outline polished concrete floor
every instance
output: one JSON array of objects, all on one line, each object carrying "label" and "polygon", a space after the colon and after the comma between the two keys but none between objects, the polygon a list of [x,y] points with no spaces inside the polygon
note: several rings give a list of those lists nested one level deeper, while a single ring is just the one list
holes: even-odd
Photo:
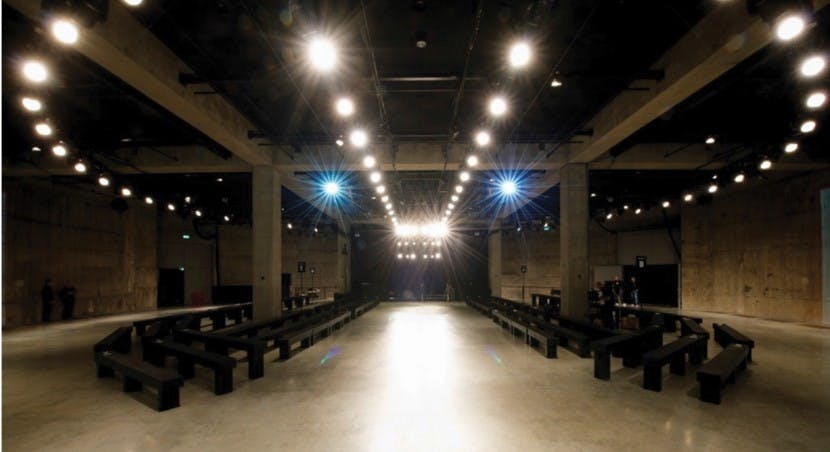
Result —
[{"label": "polished concrete floor", "polygon": [[[16,330],[3,334],[3,449],[17,451],[62,450],[258,450],[347,451],[452,450],[464,451],[611,450],[827,450],[830,445],[830,330],[791,324],[703,313],[707,329],[712,321],[728,323],[756,339],[755,362],[736,384],[727,386],[721,406],[699,402],[693,373],[683,377],[666,374],[661,394],[641,389],[641,369],[624,369],[615,358],[610,383],[592,378],[592,362],[560,349],[559,359],[548,360],[509,335],[479,313],[460,303],[384,303],[328,338],[284,362],[276,362],[276,352],[268,353],[265,378],[248,382],[244,362],[235,370],[235,392],[217,397],[212,394],[212,374],[197,367],[197,376],[182,387],[181,407],[160,414],[147,406],[147,397],[122,394],[119,381],[95,378],[91,345],[114,328],[141,316],[120,316]],[[710,356],[721,349],[712,342]]]}]

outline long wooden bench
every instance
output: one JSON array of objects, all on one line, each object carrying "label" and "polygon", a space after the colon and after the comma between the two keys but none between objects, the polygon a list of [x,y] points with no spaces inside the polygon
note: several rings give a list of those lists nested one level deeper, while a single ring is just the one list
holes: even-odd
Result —
[{"label": "long wooden bench", "polygon": [[559,326],[580,332],[588,336],[590,340],[598,340],[622,334],[619,330],[613,330],[603,327],[594,325],[587,319],[564,316],[558,316],[557,319]]},{"label": "long wooden bench", "polygon": [[355,318],[359,316],[378,305],[378,301],[372,301],[364,303],[358,305],[352,309],[352,318]]},{"label": "long wooden bench", "polygon": [[643,354],[662,346],[663,332],[662,327],[653,325],[632,334],[622,334],[591,342],[590,347],[594,354],[594,378],[605,380],[610,380],[610,361],[612,354],[618,352],[622,355],[624,367],[638,367],[641,363]]},{"label": "long wooden bench", "polygon": [[669,362],[670,372],[677,375],[685,375],[686,367],[686,355],[689,354],[689,362],[693,364],[700,364],[703,360],[707,340],[704,336],[691,335],[680,338],[655,350],[643,354],[643,388],[655,391],[662,391],[662,366]]},{"label": "long wooden bench", "polygon": [[146,328],[156,322],[160,322],[167,327],[172,329],[176,323],[186,316],[192,316],[196,325],[201,325],[201,318],[210,318],[213,323],[212,330],[224,327],[226,324],[226,318],[231,318],[237,323],[241,322],[243,317],[251,318],[252,310],[252,303],[245,303],[236,305],[224,306],[206,310],[197,310],[136,321],[132,322],[138,336],[143,336]]},{"label": "long wooden bench", "polygon": [[544,330],[537,326],[529,325],[526,332],[526,343],[532,347],[540,347],[543,355],[547,358],[557,358],[557,346],[558,338],[549,331]]},{"label": "long wooden bench", "polygon": [[109,351],[115,351],[126,354],[130,353],[132,340],[131,335],[132,331],[132,327],[120,327],[94,345],[93,349],[94,353],[99,353]]},{"label": "long wooden bench", "polygon": [[303,328],[295,329],[288,331],[276,340],[276,345],[279,350],[279,358],[282,360],[286,360],[290,358],[294,350],[293,348],[293,344],[300,342],[301,348],[307,348],[313,345],[314,341],[316,325],[308,325]]},{"label": "long wooden bench", "polygon": [[522,316],[520,312],[502,312],[497,309],[492,311],[493,319],[502,326],[508,328],[512,335],[521,335],[524,339],[526,344],[534,348],[539,347],[543,355],[547,358],[557,358],[557,343],[559,339],[555,331],[555,326],[551,324],[545,325],[540,322],[535,322],[529,319],[527,315]]},{"label": "long wooden bench", "polygon": [[663,320],[664,332],[673,332],[677,331],[677,323],[686,318],[690,319],[699,324],[704,320],[702,318],[676,313],[652,310],[645,308],[639,307],[623,306],[617,305],[614,309],[619,311],[622,315],[634,315],[638,317],[641,326],[656,324],[654,317],[658,314]]},{"label": "long wooden bench", "polygon": [[725,324],[717,324],[713,324],[715,342],[725,348],[731,344],[736,343],[744,345],[749,349],[747,361],[752,362],[752,351],[755,345],[754,341],[741,333]]},{"label": "long wooden bench", "polygon": [[159,412],[180,406],[179,389],[183,382],[181,375],[169,369],[161,369],[150,365],[128,355],[120,355],[108,351],[95,354],[95,360],[98,378],[115,377],[116,372],[123,376],[123,392],[130,392],[141,391],[145,385],[155,388],[157,392],[157,401],[156,408]]},{"label": "long wooden bench", "polygon": [[734,343],[727,346],[723,351],[700,367],[697,372],[697,380],[699,383],[699,397],[702,401],[711,403],[720,404],[721,400],[721,391],[727,382],[734,383],[737,372],[746,369],[749,355],[750,348],[743,344]]},{"label": "long wooden bench", "polygon": [[164,367],[165,356],[174,356],[177,360],[177,367],[180,374],[186,379],[194,377],[196,364],[212,369],[214,373],[214,393],[219,396],[233,391],[233,370],[237,364],[235,359],[218,354],[198,349],[170,341],[156,340],[146,342],[144,349],[144,359],[159,367]]},{"label": "long wooden bench", "polygon": [[246,352],[246,359],[248,363],[248,379],[254,379],[261,378],[264,374],[264,361],[265,343],[257,340],[227,336],[210,334],[188,329],[173,329],[173,340],[186,345],[191,345],[193,341],[204,344],[205,350],[209,352],[228,356],[231,350],[239,350]]},{"label": "long wooden bench", "polygon": [[314,327],[314,337],[313,341],[315,341],[319,338],[329,336],[334,329],[342,327],[351,320],[352,316],[351,312],[345,312],[323,322],[324,323],[319,324]]}]

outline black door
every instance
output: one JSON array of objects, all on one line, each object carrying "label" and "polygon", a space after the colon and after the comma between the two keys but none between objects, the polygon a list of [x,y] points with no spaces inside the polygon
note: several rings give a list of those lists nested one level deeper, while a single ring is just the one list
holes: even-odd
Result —
[{"label": "black door", "polygon": [[290,273],[281,273],[281,292],[282,300],[291,296],[291,292],[292,274]]},{"label": "black door", "polygon": [[160,269],[158,281],[158,296],[157,303],[159,308],[165,307],[184,306],[184,271],[177,269]]},{"label": "black door", "polygon": [[672,265],[648,265],[644,268],[638,269],[637,267],[628,265],[624,266],[624,283],[629,283],[631,276],[636,276],[639,289],[639,300],[641,304],[658,305],[672,307],[678,307],[678,265],[670,264]]}]

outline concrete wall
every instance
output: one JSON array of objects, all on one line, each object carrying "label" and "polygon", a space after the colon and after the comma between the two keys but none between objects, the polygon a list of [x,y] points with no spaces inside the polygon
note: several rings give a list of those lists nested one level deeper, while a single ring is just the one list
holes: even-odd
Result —
[{"label": "concrete wall", "polygon": [[[184,268],[184,301],[185,305],[207,305],[212,304],[212,287],[215,283],[214,268],[214,241],[201,239],[194,230],[192,220],[165,213],[159,216],[158,227],[158,267],[170,269]],[[190,239],[183,239],[186,234]]]},{"label": "concrete wall", "polygon": [[[123,214],[110,209],[110,197],[92,192],[89,188],[79,189],[54,186],[44,181],[5,179],[3,197],[3,327],[9,327],[40,322],[40,290],[46,277],[51,278],[56,292],[65,284],[72,284],[77,289],[74,313],[75,317],[148,310],[156,307],[157,285],[156,236],[156,210],[135,203]],[[52,310],[52,319],[60,318],[59,305]]]},{"label": "concrete wall", "polygon": [[682,307],[689,309],[731,313],[771,319],[803,321],[820,323],[822,318],[821,229],[820,189],[830,186],[830,172],[824,171],[782,181],[761,183],[755,187],[736,187],[718,195],[711,205],[684,207],[682,213]]}]

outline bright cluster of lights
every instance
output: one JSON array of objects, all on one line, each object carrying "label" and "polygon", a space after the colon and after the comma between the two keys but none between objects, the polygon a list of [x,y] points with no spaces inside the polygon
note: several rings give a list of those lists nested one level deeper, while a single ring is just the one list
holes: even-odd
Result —
[{"label": "bright cluster of lights", "polygon": [[420,225],[414,224],[396,224],[394,229],[395,231],[395,235],[400,238],[415,238],[438,239],[442,239],[447,237],[449,233],[449,229],[446,223],[442,222],[434,222]]},{"label": "bright cluster of lights", "polygon": [[424,260],[434,259],[435,260],[439,260],[442,258],[441,253],[420,254],[414,253],[397,253],[397,259],[402,260],[404,259],[409,260],[417,260],[420,258]]}]

